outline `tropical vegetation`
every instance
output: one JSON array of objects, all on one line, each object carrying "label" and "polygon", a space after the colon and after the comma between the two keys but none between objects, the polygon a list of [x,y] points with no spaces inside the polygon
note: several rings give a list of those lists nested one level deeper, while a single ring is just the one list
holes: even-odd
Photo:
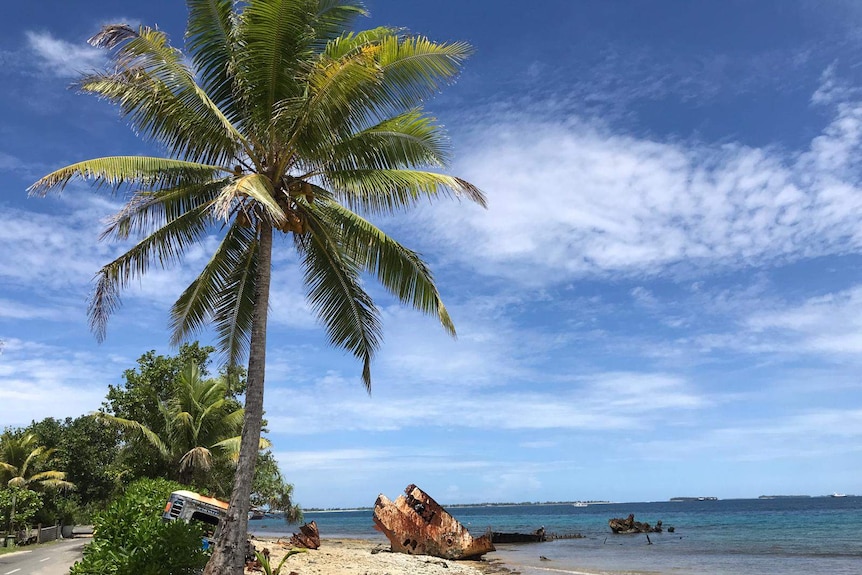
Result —
[{"label": "tropical vegetation", "polygon": [[48,488],[59,489],[73,489],[74,485],[66,480],[65,472],[54,470],[44,469],[46,463],[51,457],[54,451],[39,444],[36,435],[31,432],[17,434],[7,430],[0,437],[0,480],[8,486],[36,490]]},{"label": "tropical vegetation", "polygon": [[4,489],[0,489],[0,504],[5,521],[3,527],[12,532],[38,512],[38,507],[43,501],[43,497],[31,493],[38,491],[48,493],[55,493],[59,490],[72,490],[75,486],[67,480],[65,472],[49,468],[54,450],[39,444],[37,436],[31,432],[6,430],[0,437],[0,484]]},{"label": "tropical vegetation", "polygon": [[267,325],[275,232],[286,235],[300,262],[310,305],[326,329],[331,343],[352,353],[362,362],[362,382],[371,388],[371,361],[381,341],[381,315],[363,286],[363,274],[371,274],[400,301],[437,318],[448,333],[456,333],[427,266],[420,257],[372,224],[365,216],[392,214],[439,196],[455,195],[484,205],[484,197],[473,184],[441,172],[449,157],[443,130],[422,108],[424,101],[454,79],[471,48],[463,43],[437,43],[392,27],[353,32],[355,18],[366,13],[358,0],[188,0],[187,54],[172,47],[163,31],[143,26],[109,25],[90,42],[109,51],[112,61],[106,72],[87,75],[78,84],[80,90],[115,103],[136,131],[163,148],[165,157],[121,156],[86,160],[58,170],[33,183],[31,193],[39,195],[64,188],[75,177],[114,189],[129,188],[132,197],[109,224],[103,236],[113,239],[141,238],[131,249],[100,269],[90,305],[91,327],[103,339],[107,319],[119,304],[119,292],[153,265],[168,266],[178,261],[187,247],[217,233],[222,237],[209,262],[172,307],[172,340],[177,343],[211,324],[230,365],[237,365],[248,355],[245,421],[229,512],[208,573],[241,573],[242,550],[262,423]]},{"label": "tropical vegetation", "polygon": [[[163,419],[160,434],[152,430],[144,423],[97,411],[94,417],[108,425],[114,425],[131,432],[152,445],[167,462],[173,478],[185,484],[204,481],[218,459],[234,462],[238,458],[243,416],[243,409],[227,395],[229,387],[223,379],[204,379],[198,366],[193,363],[187,363],[178,375],[174,392],[169,401],[158,404],[158,410]],[[260,448],[269,447],[269,442],[261,438]]]},{"label": "tropical vegetation", "polygon": [[[124,371],[122,384],[110,386],[106,399],[98,412],[62,421],[49,417],[19,429],[7,429],[0,437],[0,455],[4,471],[0,475],[0,531],[40,523],[87,524],[114,499],[123,495],[130,484],[141,478],[183,480],[183,487],[226,499],[231,491],[235,465],[229,454],[234,454],[238,428],[233,425],[223,426],[227,417],[241,422],[238,395],[245,385],[242,372],[209,377],[208,365],[214,348],[191,343],[182,345],[176,356],[163,356],[151,351],[140,356],[137,368]],[[302,509],[292,500],[293,486],[286,481],[271,452],[267,449],[259,454],[254,479],[253,503],[272,511],[284,511],[285,521],[294,522],[302,519]],[[200,452],[213,446],[205,472],[191,461],[183,468],[182,456],[195,448]],[[165,439],[162,452],[137,427],[157,428]],[[187,430],[174,420],[184,420],[184,412],[192,428]],[[128,425],[114,425],[116,419],[126,421]],[[9,481],[27,486],[10,487]],[[142,461],[143,452],[152,459]],[[132,416],[139,418],[140,422],[129,421]]]},{"label": "tropical vegetation", "polygon": [[71,568],[70,575],[196,575],[204,566],[208,557],[201,544],[203,536],[203,525],[198,522],[185,523],[181,521],[162,522],[161,512],[171,492],[184,487],[180,484],[163,479],[140,479],[129,486],[121,497],[112,502],[107,509],[96,515],[93,541],[84,548],[83,558]]},{"label": "tropical vegetation", "polygon": [[11,533],[15,532],[23,526],[29,525],[36,516],[43,505],[42,495],[31,490],[18,487],[8,487],[0,490],[0,529]]}]

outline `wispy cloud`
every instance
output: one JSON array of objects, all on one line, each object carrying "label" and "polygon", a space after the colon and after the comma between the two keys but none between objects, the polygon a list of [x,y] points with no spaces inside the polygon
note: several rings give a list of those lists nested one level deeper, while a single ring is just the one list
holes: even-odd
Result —
[{"label": "wispy cloud", "polygon": [[557,385],[533,391],[515,391],[497,390],[492,394],[479,390],[453,388],[442,394],[436,385],[424,385],[413,382],[408,386],[388,386],[375,395],[375,400],[365,397],[355,382],[329,377],[323,385],[302,389],[304,410],[281,407],[292,405],[290,398],[297,396],[298,390],[282,387],[269,392],[267,398],[267,418],[274,433],[297,434],[316,433],[320,428],[314,424],[324,418],[330,422],[326,431],[342,430],[391,431],[409,428],[467,428],[493,430],[538,430],[561,429],[590,431],[640,429],[666,422],[671,413],[677,414],[680,421],[686,421],[684,413],[698,411],[712,404],[712,400],[701,395],[681,378],[662,374],[626,373],[608,373],[577,379],[568,386]]},{"label": "wispy cloud", "polygon": [[22,426],[45,417],[75,417],[97,409],[105,395],[109,383],[115,382],[117,377],[127,365],[128,360],[115,356],[86,352],[78,352],[68,348],[37,343],[12,337],[4,338],[4,348],[0,360],[0,422],[4,425]]},{"label": "wispy cloud", "polygon": [[35,320],[42,320],[57,321],[67,319],[72,310],[68,307],[63,308],[49,307],[41,305],[32,305],[19,301],[2,298],[0,298],[0,319]]},{"label": "wispy cloud", "polygon": [[859,453],[862,449],[859,441],[862,436],[862,409],[812,409],[797,413],[758,422],[693,431],[687,438],[676,438],[668,440],[637,441],[632,449],[648,460],[683,460],[708,454],[713,461],[773,461],[782,459],[815,458],[842,456]]},{"label": "wispy cloud", "polygon": [[770,345],[774,350],[800,353],[838,355],[856,355],[862,352],[862,285],[851,289],[810,298],[799,304],[786,304],[756,313],[746,321],[746,326],[757,339],[761,340],[768,350]]},{"label": "wispy cloud", "polygon": [[49,32],[28,31],[25,33],[28,47],[44,70],[51,75],[67,78],[76,77],[82,73],[101,66],[104,62],[104,53],[83,43],[74,43],[55,37]]},{"label": "wispy cloud", "polygon": [[56,208],[58,204],[63,207],[56,213],[32,211],[14,208],[4,209],[0,214],[0,242],[5,247],[0,253],[0,277],[10,284],[37,290],[72,290],[80,293],[85,290],[97,270],[112,259],[113,248],[98,241],[102,219],[116,208],[116,204],[92,194],[84,194],[73,197],[66,195],[47,208]]},{"label": "wispy cloud", "polygon": [[488,191],[491,206],[487,212],[467,206],[435,206],[433,241],[446,241],[452,248],[449,256],[482,273],[534,285],[550,285],[576,278],[621,274],[647,277],[680,269],[730,270],[823,255],[856,252],[862,247],[862,235],[857,224],[862,213],[859,168],[853,160],[859,153],[862,133],[862,103],[849,101],[836,105],[834,118],[806,149],[795,151],[730,143],[715,145],[702,143],[653,140],[620,133],[598,122],[571,115],[561,121],[514,111],[476,127],[471,139],[478,145],[465,145],[455,170]]}]

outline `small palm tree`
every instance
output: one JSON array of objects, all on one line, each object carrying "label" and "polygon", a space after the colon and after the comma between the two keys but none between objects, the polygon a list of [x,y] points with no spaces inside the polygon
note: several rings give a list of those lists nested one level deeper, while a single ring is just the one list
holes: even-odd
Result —
[{"label": "small palm tree", "polygon": [[[74,484],[67,481],[65,472],[53,470],[44,470],[55,450],[39,445],[37,436],[32,433],[17,436],[8,431],[0,435],[0,479],[9,487],[38,491],[48,489],[70,490],[75,488]],[[14,524],[17,498],[13,490],[12,505],[9,524],[10,531]]]},{"label": "small palm tree", "polygon": [[65,480],[66,476],[65,472],[43,469],[47,464],[55,450],[40,446],[37,436],[32,433],[17,436],[7,431],[0,436],[0,478],[7,486],[35,490],[40,490],[44,488],[63,489],[74,489],[74,484]]},{"label": "small palm tree", "polygon": [[[301,266],[309,304],[326,328],[331,344],[348,350],[362,362],[362,381],[371,388],[370,362],[381,341],[381,316],[363,285],[363,275],[373,276],[400,301],[436,318],[453,337],[455,329],[425,261],[372,224],[365,216],[394,214],[442,196],[456,196],[485,205],[483,193],[468,181],[443,173],[449,157],[444,130],[423,109],[424,102],[456,77],[471,48],[465,43],[437,43],[389,26],[354,33],[354,19],[367,13],[359,0],[188,0],[187,57],[171,46],[163,32],[148,27],[106,26],[90,43],[110,50],[114,60],[107,71],[82,78],[80,89],[116,104],[138,132],[160,144],[168,157],[117,156],[83,161],[55,171],[31,185],[30,194],[44,195],[79,177],[116,190],[128,184],[134,195],[110,223],[104,236],[124,240],[140,235],[139,243],[100,270],[90,307],[91,326],[102,339],[108,317],[119,304],[119,292],[153,265],[168,266],[180,260],[185,249],[216,232],[223,238],[206,267],[172,306],[173,340],[179,342],[211,323],[231,365],[248,358],[245,422],[230,506],[206,574],[242,573],[247,516],[262,423],[268,311],[274,246],[294,248]],[[276,244],[272,236],[280,232],[293,241]]]},{"label": "small palm tree", "polygon": [[[142,423],[100,412],[95,413],[94,417],[104,422],[130,431],[156,448],[175,470],[175,478],[182,483],[193,483],[196,479],[203,480],[217,458],[222,458],[235,463],[238,458],[244,411],[237,403],[228,397],[228,385],[224,379],[203,379],[199,366],[190,362],[183,367],[177,379],[173,397],[159,404],[159,410],[164,419],[164,431],[158,434]],[[267,440],[261,439],[259,448],[264,449],[270,445]]]}]

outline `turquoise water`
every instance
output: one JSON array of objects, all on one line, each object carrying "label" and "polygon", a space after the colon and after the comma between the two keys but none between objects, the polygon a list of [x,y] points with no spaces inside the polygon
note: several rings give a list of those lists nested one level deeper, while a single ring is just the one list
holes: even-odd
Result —
[{"label": "turquoise water", "polygon": [[[538,544],[502,545],[487,558],[501,561],[526,575],[546,575],[550,573],[700,575],[752,575],[766,573],[789,575],[862,575],[862,529],[860,523],[862,497],[814,497],[787,499],[608,504],[577,507],[570,505],[533,505],[448,508],[475,536],[486,531],[529,532],[543,526],[548,533],[581,533],[585,538],[561,540]],[[306,521],[316,520],[323,537],[355,537],[385,540],[373,527],[370,511],[306,513]],[[634,512],[636,520],[651,523],[662,520],[665,527],[675,526],[675,533],[650,534],[651,545],[644,535],[613,535],[606,524],[610,517],[624,517]],[[278,519],[252,522],[251,527],[262,535],[290,532],[291,528]]]}]

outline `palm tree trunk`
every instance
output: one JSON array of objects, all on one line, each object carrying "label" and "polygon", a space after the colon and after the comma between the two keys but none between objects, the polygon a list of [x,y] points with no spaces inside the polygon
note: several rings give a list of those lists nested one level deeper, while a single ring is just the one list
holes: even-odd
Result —
[{"label": "palm tree trunk", "polygon": [[268,222],[262,222],[258,252],[257,273],[255,287],[255,305],[251,334],[244,418],[239,457],[227,516],[221,525],[220,534],[212,556],[204,571],[204,575],[242,575],[244,569],[247,531],[251,492],[255,466],[259,451],[263,410],[263,399],[265,368],[267,318],[271,276],[272,227]]}]

